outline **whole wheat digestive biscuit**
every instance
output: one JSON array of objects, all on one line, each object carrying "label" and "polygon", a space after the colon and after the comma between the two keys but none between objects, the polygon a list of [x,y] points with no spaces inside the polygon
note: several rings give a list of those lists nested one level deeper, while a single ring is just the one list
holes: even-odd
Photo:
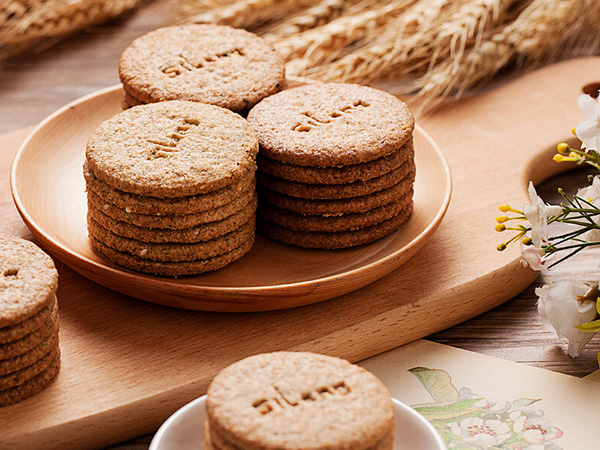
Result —
[{"label": "whole wheat digestive biscuit", "polygon": [[262,187],[258,190],[260,202],[268,202],[280,208],[302,214],[341,215],[339,214],[358,213],[384,206],[395,201],[410,191],[413,187],[415,176],[414,170],[397,183],[391,187],[374,193],[356,197],[340,199],[305,199],[297,197],[288,196],[266,188]]},{"label": "whole wheat digestive biscuit", "polygon": [[239,361],[224,369],[215,376],[208,388],[206,407],[211,436],[217,436],[235,448],[302,448],[307,449],[340,448],[366,449],[375,447],[393,428],[393,405],[388,390],[375,376],[361,368],[341,359],[309,353],[295,352],[277,352],[257,355]]},{"label": "whole wheat digestive biscuit", "polygon": [[108,230],[117,235],[145,242],[162,243],[191,243],[211,240],[223,235],[227,234],[243,225],[255,217],[257,202],[255,197],[251,202],[239,211],[224,219],[180,230],[141,227],[112,219],[103,212],[92,205],[88,202],[88,214],[94,220]]},{"label": "whole wheat digestive biscuit", "polygon": [[0,391],[0,406],[7,406],[22,401],[39,393],[55,379],[60,370],[60,355],[58,355],[49,365],[46,369],[37,375],[17,386],[6,390]]},{"label": "whole wheat digestive biscuit", "polygon": [[84,175],[88,192],[92,191],[106,202],[132,213],[152,215],[177,215],[192,214],[215,209],[228,203],[241,196],[247,195],[255,190],[255,176],[253,167],[248,169],[240,179],[214,191],[198,195],[173,198],[162,198],[132,194],[115,189],[98,179],[90,172],[88,166],[84,163]]},{"label": "whole wheat digestive biscuit", "polygon": [[38,329],[26,335],[19,339],[5,343],[0,344],[0,360],[9,359],[22,354],[41,344],[45,339],[58,329],[59,325],[58,308],[57,310],[56,306],[49,320]]},{"label": "whole wheat digestive biscuit", "polygon": [[224,108],[195,102],[170,101],[139,106],[126,110],[104,121],[89,138],[86,147],[86,159],[89,170],[97,178],[118,190],[140,195],[169,198],[195,195],[213,191],[237,181],[250,170],[254,170],[258,144],[255,134],[247,122],[240,116]]},{"label": "whole wheat digestive biscuit", "polygon": [[[203,434],[204,442],[204,450],[235,450],[239,448],[229,443],[219,435],[211,430],[208,421],[205,421]],[[365,448],[363,450],[392,450],[394,445],[394,431],[392,428],[378,443],[371,447]],[[326,445],[330,449],[336,448],[328,442]]]},{"label": "whole wheat digestive biscuit", "polygon": [[174,244],[169,243],[163,244],[149,243],[119,236],[107,230],[92,219],[88,217],[88,229],[92,237],[110,248],[142,258],[154,261],[169,261],[173,262],[190,261],[217,256],[228,252],[238,247],[253,236],[255,226],[254,221],[250,221],[229,233],[210,240],[196,243]]},{"label": "whole wheat digestive biscuit", "polygon": [[282,90],[285,80],[284,60],[267,41],[247,31],[226,26],[190,24],[192,25],[166,27],[158,29],[136,39],[124,51],[119,62],[119,76],[127,93],[138,101],[146,103],[177,99],[209,103],[240,112],[246,111],[263,98]]},{"label": "whole wheat digestive biscuit", "polygon": [[105,214],[114,219],[126,222],[130,224],[145,227],[152,228],[181,229],[188,228],[205,223],[221,220],[237,212],[253,200],[255,193],[249,190],[241,196],[222,206],[209,210],[196,213],[177,215],[158,215],[140,214],[129,212],[125,209],[119,208],[103,200],[92,191],[88,191],[88,201],[98,209],[102,210]]},{"label": "whole wheat digestive biscuit", "polygon": [[34,347],[30,350],[20,355],[18,355],[12,358],[0,360],[0,376],[17,371],[29,366],[39,360],[53,349],[57,348],[59,344],[58,329],[56,329],[51,334],[38,345]]},{"label": "whole wheat digestive biscuit", "polygon": [[0,328],[0,344],[19,339],[27,334],[32,332],[38,329],[50,319],[52,313],[56,306],[56,296],[54,296],[53,300],[50,302],[39,311],[29,318],[17,324]]},{"label": "whole wheat digestive biscuit", "polygon": [[289,196],[310,199],[334,199],[358,197],[368,195],[391,187],[395,185],[416,169],[413,161],[406,161],[404,164],[388,173],[366,181],[358,181],[353,183],[332,185],[328,184],[310,184],[291,181],[286,180],[259,172],[257,174],[257,180],[258,184],[272,190]]},{"label": "whole wheat digestive biscuit", "polygon": [[399,149],[385,156],[369,162],[335,167],[319,167],[301,166],[279,162],[263,155],[259,152],[257,159],[258,169],[265,173],[291,181],[313,184],[344,184],[367,180],[381,176],[397,168],[407,161],[415,159],[412,138]]},{"label": "whole wheat digestive biscuit", "polygon": [[110,260],[117,264],[136,271],[159,275],[172,277],[198,274],[219,269],[239,259],[247,253],[251,248],[254,242],[254,235],[252,235],[249,240],[245,241],[237,248],[227,253],[209,258],[192,261],[176,262],[164,262],[148,260],[113,249],[92,238],[91,239],[94,246]]},{"label": "whole wheat digestive biscuit", "polygon": [[49,352],[44,355],[32,364],[16,371],[0,376],[0,391],[9,389],[23,383],[44,371],[60,353],[58,346],[56,346]]},{"label": "whole wheat digestive biscuit", "polygon": [[373,226],[399,214],[412,203],[412,198],[413,192],[409,191],[404,196],[389,204],[363,212],[331,216],[317,215],[310,215],[300,214],[278,208],[267,203],[262,202],[259,208],[259,216],[272,223],[296,230],[303,231],[309,231],[340,232],[360,229]]},{"label": "whole wheat digestive biscuit", "polygon": [[284,163],[317,167],[328,167],[368,162],[389,154],[403,146],[411,137],[414,127],[414,118],[407,105],[392,95],[369,87],[351,84],[325,83],[302,86],[286,90],[265,99],[253,108],[248,115],[248,120],[257,132],[262,154]]},{"label": "whole wheat digestive biscuit", "polygon": [[137,106],[145,104],[145,102],[143,102],[137,99],[124,89],[124,102],[127,106],[127,108],[135,106]]},{"label": "whole wheat digestive biscuit", "polygon": [[52,301],[56,292],[58,281],[58,274],[51,258],[32,242],[9,235],[0,234],[0,327],[12,326],[25,320],[37,313]]},{"label": "whole wheat digestive biscuit", "polygon": [[260,218],[257,219],[257,229],[263,234],[271,238],[290,245],[307,248],[332,249],[338,249],[352,247],[367,244],[375,241],[391,234],[398,230],[410,217],[412,213],[413,207],[412,203],[397,215],[374,226],[356,230],[341,232],[320,232],[298,231],[269,222]]}]

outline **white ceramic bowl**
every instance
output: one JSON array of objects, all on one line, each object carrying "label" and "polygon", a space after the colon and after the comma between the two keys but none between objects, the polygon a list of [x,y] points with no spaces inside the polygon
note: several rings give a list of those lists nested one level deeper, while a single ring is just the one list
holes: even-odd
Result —
[{"label": "white ceramic bowl", "polygon": [[[166,420],[155,435],[148,450],[197,450],[202,448],[203,440],[203,424],[206,417],[205,408],[206,396],[202,396],[182,407]],[[395,437],[394,450],[447,450],[441,437],[429,422],[413,409],[397,400],[393,399],[395,410]]]}]

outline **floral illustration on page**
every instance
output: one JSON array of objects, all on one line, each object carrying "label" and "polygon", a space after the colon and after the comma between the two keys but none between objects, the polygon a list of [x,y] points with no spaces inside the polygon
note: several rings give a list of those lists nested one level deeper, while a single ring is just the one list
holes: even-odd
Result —
[{"label": "floral illustration on page", "polygon": [[468,387],[458,389],[453,385],[450,375],[443,370],[417,367],[409,370],[421,383],[433,398],[433,403],[412,405],[412,407],[430,421],[441,435],[449,449],[464,450],[563,450],[553,442],[562,436],[563,432],[551,424],[550,420],[544,417],[544,412],[533,406],[542,399],[521,398],[511,402],[485,398],[472,392]]}]

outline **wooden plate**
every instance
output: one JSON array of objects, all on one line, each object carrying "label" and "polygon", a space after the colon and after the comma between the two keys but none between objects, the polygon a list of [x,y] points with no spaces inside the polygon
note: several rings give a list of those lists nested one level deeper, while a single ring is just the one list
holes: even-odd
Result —
[{"label": "wooden plate", "polygon": [[82,169],[86,141],[100,122],[121,111],[122,90],[120,86],[114,86],[78,100],[60,109],[43,121],[25,141],[15,156],[11,172],[11,187],[15,203],[23,219],[34,235],[50,253],[84,276],[100,284],[130,296],[165,305],[207,311],[261,311],[287,308],[314,303],[342,295],[364,286],[384,276],[404,263],[422,247],[441,222],[449,203],[451,191],[451,180],[448,165],[435,142],[418,126],[414,134],[417,171],[413,215],[401,230],[372,244],[351,249],[333,251],[300,249],[277,243],[258,235],[253,249],[240,260],[220,270],[205,274],[174,279],[136,273],[113,264],[96,251],[89,242],[86,226],[86,196]]}]

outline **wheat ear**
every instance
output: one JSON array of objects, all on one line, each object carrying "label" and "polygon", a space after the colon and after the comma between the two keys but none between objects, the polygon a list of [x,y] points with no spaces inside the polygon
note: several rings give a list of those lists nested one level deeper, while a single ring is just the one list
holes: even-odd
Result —
[{"label": "wheat ear", "polygon": [[117,16],[139,5],[139,0],[111,0],[107,1],[97,0],[50,0],[43,1],[3,2],[0,7],[2,26],[0,30],[0,56],[5,57],[15,53],[41,44],[46,47],[60,38],[91,25],[99,23],[109,18]]},{"label": "wheat ear", "polygon": [[[307,68],[335,58],[336,54],[349,44],[365,38],[375,33],[386,23],[404,11],[414,0],[395,0],[382,7],[339,18],[323,26],[311,29],[301,33],[279,39],[272,40],[275,47],[287,61],[294,59],[306,62]],[[292,66],[289,73],[293,75],[305,70],[306,68],[301,69]]]},{"label": "wheat ear", "polygon": [[460,61],[446,60],[434,68],[414,84],[419,91],[418,95],[423,101],[423,107],[427,108],[453,93],[459,97],[464,90],[490,78],[511,61],[519,59],[521,63],[538,60],[553,53],[559,45],[581,29],[585,19],[584,12],[597,11],[600,5],[593,0],[533,0],[514,21],[486,38],[466,51]]}]

